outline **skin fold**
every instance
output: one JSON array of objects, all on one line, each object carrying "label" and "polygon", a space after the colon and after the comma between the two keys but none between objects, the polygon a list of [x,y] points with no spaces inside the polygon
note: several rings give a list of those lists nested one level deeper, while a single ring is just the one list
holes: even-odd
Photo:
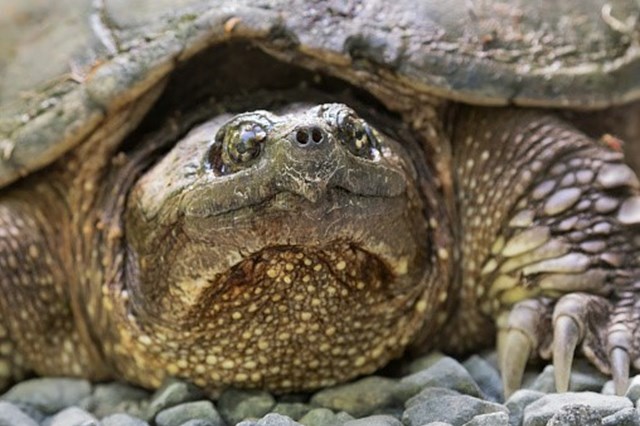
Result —
[{"label": "skin fold", "polygon": [[[117,377],[148,387],[157,387],[170,375],[187,379],[215,394],[225,387],[265,388],[277,392],[310,390],[372,372],[407,350],[420,353],[437,347],[459,354],[497,342],[507,394],[517,388],[529,357],[554,358],[557,388],[566,390],[573,352],[578,348],[602,371],[613,374],[619,392],[625,385],[630,363],[638,359],[634,315],[637,256],[636,226],[640,221],[639,182],[618,151],[589,137],[552,115],[516,109],[426,106],[426,125],[433,130],[429,143],[448,149],[433,156],[418,140],[407,140],[386,132],[345,105],[295,103],[273,110],[219,115],[199,124],[160,156],[156,143],[170,123],[125,153],[115,144],[83,144],[53,166],[4,192],[0,201],[0,283],[5,296],[0,301],[0,375],[5,385],[29,372],[97,378]],[[105,132],[121,131],[117,118]]]}]

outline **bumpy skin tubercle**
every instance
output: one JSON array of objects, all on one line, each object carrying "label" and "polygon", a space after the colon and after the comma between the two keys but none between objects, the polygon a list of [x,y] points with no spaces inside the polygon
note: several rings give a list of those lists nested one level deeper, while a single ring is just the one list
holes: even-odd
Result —
[{"label": "bumpy skin tubercle", "polygon": [[[135,123],[129,110],[95,136],[100,151],[89,141],[51,168],[4,193],[0,202],[0,260],[4,297],[0,306],[4,328],[0,328],[0,386],[30,370],[40,374],[84,375],[93,379],[117,377],[148,387],[158,387],[167,377],[178,376],[207,389],[212,395],[229,386],[288,392],[323,387],[374,371],[412,346],[420,352],[436,347],[459,353],[486,346],[497,337],[506,395],[518,388],[525,365],[532,356],[553,357],[558,390],[567,390],[572,358],[578,349],[603,371],[613,375],[618,393],[625,389],[630,366],[639,367],[635,277],[638,269],[636,227],[640,221],[639,182],[618,151],[589,138],[555,117],[532,111],[464,107],[432,109],[427,123],[418,121],[442,148],[437,159],[428,155],[430,147],[387,135],[343,104],[293,104],[278,110],[221,115],[199,125],[155,161],[163,139],[173,140],[176,124],[170,121],[126,153],[118,154],[118,138],[105,142],[106,135],[127,134]],[[444,152],[451,147],[451,164]],[[54,222],[70,232],[60,233]]]},{"label": "bumpy skin tubercle", "polygon": [[524,367],[530,357],[552,358],[556,369],[556,385],[559,391],[567,391],[573,351],[578,347],[602,371],[613,375],[618,393],[625,392],[630,362],[638,360],[637,323],[634,307],[637,303],[638,251],[637,226],[640,222],[639,182],[634,172],[625,164],[621,153],[587,137],[557,119],[535,112],[463,109],[458,116],[453,136],[455,164],[463,237],[461,241],[463,278],[460,306],[455,324],[459,331],[451,342],[455,349],[464,349],[475,345],[489,318],[497,319],[499,356],[507,396],[519,387]]}]

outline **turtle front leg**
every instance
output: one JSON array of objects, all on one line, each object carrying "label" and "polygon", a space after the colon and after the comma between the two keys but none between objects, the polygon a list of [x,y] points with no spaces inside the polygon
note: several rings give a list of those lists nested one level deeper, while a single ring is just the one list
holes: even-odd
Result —
[{"label": "turtle front leg", "polygon": [[[637,324],[640,311],[640,184],[635,174],[624,162],[622,153],[584,135],[556,118],[533,112],[496,109],[464,109],[456,118],[453,137],[455,165],[462,227],[463,308],[496,320],[498,328],[498,349],[506,396],[519,388],[526,363],[535,356],[553,360],[558,391],[567,391],[574,352],[577,348],[602,371],[613,376],[618,394],[626,391],[631,361],[636,368],[640,367],[640,331]],[[457,317],[473,315],[460,310]]]}]

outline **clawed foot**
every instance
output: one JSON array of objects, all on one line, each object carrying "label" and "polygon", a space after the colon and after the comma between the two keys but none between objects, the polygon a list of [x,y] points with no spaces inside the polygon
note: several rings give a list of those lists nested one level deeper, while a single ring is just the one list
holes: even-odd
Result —
[{"label": "clawed foot", "polygon": [[556,301],[547,298],[529,299],[516,304],[509,313],[500,319],[498,337],[498,351],[503,381],[505,397],[509,396],[520,387],[526,364],[530,358],[539,357],[553,360],[556,388],[558,392],[568,391],[572,363],[577,347],[603,373],[612,375],[614,381],[616,394],[623,395],[628,387],[630,365],[631,361],[640,363],[639,355],[633,337],[638,334],[638,319],[632,316],[634,303],[613,302],[605,297],[583,293],[572,293],[561,297]]}]

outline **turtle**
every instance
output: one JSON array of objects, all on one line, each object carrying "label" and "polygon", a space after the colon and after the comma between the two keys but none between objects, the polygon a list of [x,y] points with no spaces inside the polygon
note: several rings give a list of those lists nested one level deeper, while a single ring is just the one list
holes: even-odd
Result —
[{"label": "turtle", "polygon": [[360,0],[117,1],[3,2],[0,72],[0,381],[2,387],[31,374],[120,379],[152,389],[171,377],[186,379],[214,395],[228,387],[296,392],[326,387],[374,372],[398,357],[416,355],[437,348],[456,355],[496,345],[506,394],[517,391],[529,359],[553,360],[557,391],[567,391],[573,359],[577,351],[614,380],[617,394],[625,392],[631,368],[639,368],[640,184],[632,166],[639,163],[633,144],[640,141],[640,49],[639,4],[634,0],[538,2]]}]

